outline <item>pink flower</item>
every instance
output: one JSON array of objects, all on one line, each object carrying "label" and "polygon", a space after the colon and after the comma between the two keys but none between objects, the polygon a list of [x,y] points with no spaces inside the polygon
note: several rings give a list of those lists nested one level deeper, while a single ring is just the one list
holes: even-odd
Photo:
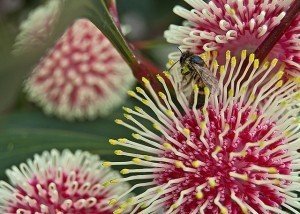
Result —
[{"label": "pink flower", "polygon": [[89,20],[81,19],[75,22],[63,35],[56,44],[38,64],[29,78],[26,82],[25,89],[28,94],[30,99],[42,107],[46,113],[53,114],[61,118],[69,120],[80,119],[93,119],[99,116],[104,116],[112,112],[112,109],[120,105],[125,98],[126,91],[134,84],[134,78],[129,67],[107,38]]},{"label": "pink flower", "polygon": [[[179,6],[174,7],[174,12],[186,20],[183,26],[171,25],[169,29],[165,32],[165,36],[168,42],[176,44],[180,46],[181,50],[186,50],[188,49],[197,54],[207,51],[217,50],[222,57],[227,50],[231,50],[234,54],[238,54],[241,50],[246,49],[253,53],[270,32],[273,28],[277,26],[285,15],[287,10],[293,0],[274,0],[271,4],[269,0],[253,0],[245,1],[239,0],[235,1],[227,0],[212,0],[207,3],[201,0],[197,1],[191,0],[184,0],[194,8],[190,11]],[[299,76],[300,64],[299,39],[300,37],[300,15],[292,23],[288,30],[272,50],[269,55],[269,58],[277,58],[281,61],[286,63],[287,67],[286,70],[290,75]],[[174,57],[178,56],[179,52],[170,55],[170,57]]]},{"label": "pink flower", "polygon": [[33,160],[28,160],[27,164],[22,163],[18,169],[15,165],[9,170],[7,170],[7,174],[12,184],[12,185],[0,180],[0,213],[10,213],[25,214],[38,213],[61,214],[65,213],[82,214],[101,214],[107,214],[112,213],[113,206],[108,205],[108,197],[117,196],[123,193],[129,189],[127,184],[113,188],[108,188],[104,189],[102,185],[103,180],[120,175],[109,169],[104,169],[100,168],[99,160],[98,156],[86,152],[78,151],[72,153],[68,150],[64,150],[61,154],[55,149],[50,152],[45,152],[41,155],[35,155]]},{"label": "pink flower", "polygon": [[[199,88],[197,84],[190,85],[193,91],[191,99],[183,94],[180,69],[172,69],[172,76],[166,71],[165,76],[169,79],[175,91],[175,99],[171,97],[170,90],[161,76],[157,77],[165,90],[156,94],[148,80],[144,79],[145,86],[149,93],[138,87],[136,92],[130,91],[129,94],[140,101],[153,112],[149,114],[140,107],[134,109],[124,108],[127,121],[116,120],[117,124],[123,125],[134,132],[133,139],[111,139],[109,143],[132,149],[116,150],[115,154],[129,157],[134,159],[122,162],[105,162],[104,165],[123,165],[127,167],[120,172],[129,176],[125,178],[117,178],[110,181],[111,185],[132,180],[138,182],[131,190],[141,187],[147,188],[146,191],[124,202],[114,213],[120,213],[126,210],[126,206],[133,206],[133,213],[157,213],[159,209],[164,209],[164,213],[223,213],[288,213],[281,208],[289,209],[289,213],[298,213],[295,208],[300,208],[299,198],[298,194],[299,190],[300,180],[298,175],[300,155],[297,151],[299,147],[299,121],[295,117],[300,111],[300,107],[292,108],[299,100],[299,93],[293,92],[298,88],[297,83],[292,80],[285,82],[281,79],[284,73],[282,67],[277,71],[277,60],[262,65],[251,53],[248,58],[245,50],[238,57],[231,57],[230,52],[226,52],[226,63],[219,67],[215,54],[205,53],[203,57],[211,72],[218,78],[219,93],[211,95],[209,88],[205,87],[204,92],[205,99],[204,104],[199,110],[197,106],[199,98]],[[110,205],[124,200],[125,193],[115,198],[111,198]],[[248,65],[243,71],[240,66],[244,61]],[[271,79],[265,77],[274,72]],[[154,130],[146,124],[153,124]],[[250,76],[245,78],[246,72]],[[133,153],[132,148],[138,151]]]}]

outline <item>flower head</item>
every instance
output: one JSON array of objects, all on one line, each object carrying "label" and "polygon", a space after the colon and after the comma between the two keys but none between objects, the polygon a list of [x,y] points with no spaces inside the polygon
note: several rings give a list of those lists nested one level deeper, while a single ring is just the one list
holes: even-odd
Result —
[{"label": "flower head", "polygon": [[[126,162],[109,162],[109,165],[129,165],[120,172],[129,176],[125,178],[111,180],[111,184],[134,180],[138,182],[131,190],[140,187],[148,187],[146,191],[124,202],[114,213],[120,213],[125,210],[126,206],[134,205],[134,213],[142,210],[142,213],[154,213],[162,207],[166,213],[267,213],[288,213],[280,209],[285,208],[293,213],[298,213],[294,208],[299,208],[298,197],[300,180],[298,176],[299,164],[299,121],[295,118],[300,109],[292,108],[299,100],[299,93],[295,93],[299,79],[285,81],[281,80],[283,73],[282,67],[272,78],[267,81],[266,76],[275,70],[277,59],[260,65],[259,60],[255,59],[254,54],[247,57],[246,51],[242,51],[239,61],[227,51],[225,64],[219,67],[216,58],[216,54],[207,53],[203,55],[205,61],[212,74],[216,76],[219,82],[219,94],[211,95],[208,87],[204,88],[205,101],[201,108],[197,107],[199,96],[199,88],[197,84],[189,86],[194,90],[191,105],[182,91],[182,79],[179,71],[172,71],[172,75],[165,71],[165,76],[169,79],[175,91],[176,99],[172,98],[168,87],[162,77],[158,75],[158,80],[163,84],[164,92],[155,93],[149,81],[144,79],[145,86],[150,93],[146,93],[142,88],[137,88],[137,93],[130,90],[129,94],[139,100],[152,110],[154,114],[149,114],[140,107],[134,109],[124,108],[126,112],[125,117],[128,121],[116,120],[116,123],[124,126],[132,130],[134,140],[126,139],[110,140],[111,144],[139,150],[137,153],[124,150],[116,150],[115,154],[129,157],[134,159]],[[110,200],[113,202],[124,201],[124,194]],[[153,124],[154,130],[148,127],[149,122]],[[247,64],[245,69],[241,69],[243,62]],[[247,72],[251,76],[246,77]]]},{"label": "flower head", "polygon": [[80,19],[75,22],[63,35],[56,44],[38,64],[29,78],[26,82],[25,88],[31,100],[43,107],[46,113],[54,114],[62,118],[70,120],[77,119],[93,119],[98,116],[102,116],[109,113],[124,100],[127,90],[131,87],[134,82],[134,78],[129,67],[107,38],[103,35],[99,29],[86,19]]},{"label": "flower head", "polygon": [[56,23],[60,14],[60,10],[59,9],[62,5],[63,0],[52,0],[43,5],[39,6],[39,7],[31,12],[28,17],[25,21],[21,23],[20,29],[20,33],[17,37],[14,51],[16,54],[20,54],[27,50],[32,50],[33,47],[38,47],[46,43],[53,32]]},{"label": "flower head", "polygon": [[15,166],[6,171],[12,185],[0,180],[0,213],[16,213],[20,214],[41,213],[96,213],[107,214],[112,213],[113,206],[108,205],[108,197],[117,196],[123,193],[129,189],[128,185],[126,184],[113,188],[104,189],[102,185],[103,181],[116,176],[119,177],[119,174],[109,169],[100,168],[98,156],[86,152],[78,151],[72,153],[68,150],[64,150],[61,154],[55,149],[50,152],[45,152],[41,155],[35,155],[33,160],[28,160],[27,164],[21,163],[19,169]]},{"label": "flower head", "polygon": [[[254,52],[275,26],[276,27],[286,14],[286,11],[294,0],[276,0],[271,3],[267,0],[232,1],[230,0],[212,0],[206,3],[202,0],[197,1],[189,0],[184,0],[194,8],[190,11],[180,6],[174,7],[174,12],[187,20],[183,26],[171,25],[169,29],[165,32],[165,36],[168,42],[179,45],[182,50],[188,49],[197,54],[207,51],[217,50],[222,57],[227,50],[231,50],[234,54],[238,54],[242,49],[246,49],[250,52]],[[274,47],[268,56],[271,58],[277,58],[287,65],[286,71],[291,75],[295,76],[299,76],[300,64],[299,40],[300,34],[300,29],[299,27],[300,19],[299,15],[292,23],[288,30]],[[179,52],[174,52],[169,57],[174,57],[178,56]]]}]

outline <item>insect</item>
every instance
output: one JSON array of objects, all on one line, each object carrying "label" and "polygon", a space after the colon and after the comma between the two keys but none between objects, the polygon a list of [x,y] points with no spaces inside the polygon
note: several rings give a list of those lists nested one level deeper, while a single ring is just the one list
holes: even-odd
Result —
[{"label": "insect", "polygon": [[[213,75],[206,65],[202,58],[200,56],[196,55],[188,50],[184,52],[183,52],[178,48],[181,52],[181,56],[179,60],[181,68],[181,73],[183,77],[182,82],[182,90],[185,91],[189,88],[191,89],[191,85],[197,84],[201,88],[207,87],[210,89],[211,95],[215,95],[217,94],[219,90],[218,85],[218,81]],[[190,105],[192,105],[193,101],[193,94],[194,93],[190,92],[189,99]],[[202,90],[198,92],[203,96],[203,92]],[[199,106],[202,103],[198,103]],[[200,99],[199,102],[201,101]]]}]

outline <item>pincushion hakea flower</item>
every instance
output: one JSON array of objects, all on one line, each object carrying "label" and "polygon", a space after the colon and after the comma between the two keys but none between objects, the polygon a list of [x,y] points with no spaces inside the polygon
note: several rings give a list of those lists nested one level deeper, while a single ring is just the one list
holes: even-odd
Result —
[{"label": "pincushion hakea flower", "polygon": [[72,120],[77,119],[93,119],[98,116],[103,116],[109,113],[125,99],[126,91],[134,84],[134,78],[129,67],[107,38],[89,21],[85,19],[80,19],[73,24],[58,41],[56,44],[40,62],[36,67],[26,83],[25,87],[30,99],[43,107],[46,113],[54,114],[64,119]]},{"label": "pincushion hakea flower", "polygon": [[[180,45],[181,50],[186,50],[188,49],[197,54],[207,51],[218,50],[221,56],[228,50],[233,51],[235,55],[245,48],[250,52],[254,52],[261,43],[271,31],[275,27],[278,25],[285,15],[285,12],[294,0],[275,0],[271,2],[268,0],[233,1],[229,0],[212,0],[206,3],[202,0],[195,1],[193,0],[184,0],[194,8],[190,11],[180,6],[174,8],[175,13],[187,20],[183,26],[171,25],[169,29],[165,32],[165,36],[168,42]],[[299,39],[300,37],[300,16],[298,16],[292,23],[288,30],[274,47],[268,56],[271,58],[277,58],[286,63],[286,72],[291,75],[299,77],[300,65]],[[178,57],[179,52],[170,54],[170,58]]]},{"label": "pincushion hakea flower", "polygon": [[59,9],[62,5],[63,0],[52,0],[43,5],[39,6],[39,7],[31,12],[26,20],[21,24],[20,29],[20,34],[17,36],[14,51],[15,54],[21,54],[27,50],[32,50],[33,47],[40,46],[46,43],[53,32],[56,23],[60,14],[60,10]]},{"label": "pincushion hakea flower", "polygon": [[87,152],[77,151],[73,154],[68,150],[64,150],[61,154],[55,149],[50,152],[45,152],[41,155],[35,155],[33,160],[28,160],[27,164],[22,163],[18,169],[15,165],[12,169],[7,170],[7,174],[12,184],[12,185],[0,180],[0,213],[7,213],[28,214],[33,213],[56,213],[64,214],[62,213],[84,214],[82,213],[107,214],[112,213],[113,206],[108,206],[108,198],[114,196],[118,196],[130,188],[127,184],[121,185],[116,188],[112,187],[105,189],[102,185],[102,181],[116,176],[119,177],[118,173],[109,169],[104,169],[100,167],[98,157]]},{"label": "pincushion hakea flower", "polygon": [[[121,213],[126,210],[127,206],[133,206],[133,213],[157,213],[157,210],[163,208],[165,213],[223,213],[289,213],[280,209],[283,207],[293,213],[299,213],[295,210],[300,208],[298,192],[300,183],[299,170],[300,155],[297,151],[299,147],[299,121],[295,118],[300,109],[291,107],[299,101],[299,93],[294,92],[298,86],[299,79],[289,80],[285,82],[280,78],[284,75],[283,67],[266,83],[266,76],[273,72],[277,63],[276,58],[272,62],[261,65],[252,53],[247,59],[246,51],[242,51],[240,62],[227,51],[225,65],[218,67],[215,54],[205,54],[204,58],[211,72],[218,77],[220,90],[218,95],[210,96],[208,87],[204,88],[205,96],[205,102],[201,110],[197,108],[199,89],[197,85],[192,86],[194,91],[193,103],[191,107],[181,89],[181,78],[173,70],[174,78],[166,71],[165,76],[169,79],[175,91],[176,99],[171,98],[170,91],[162,77],[158,75],[158,80],[163,84],[164,92],[155,93],[149,81],[144,79],[145,86],[149,92],[150,96],[141,88],[137,88],[137,93],[130,90],[129,94],[139,100],[153,111],[154,117],[138,106],[134,109],[124,108],[126,112],[125,117],[129,121],[117,120],[115,122],[132,130],[134,140],[124,139],[110,140],[110,144],[138,150],[139,152],[116,150],[115,154],[129,157],[134,159],[126,162],[104,162],[103,166],[120,165],[130,166],[120,171],[129,176],[125,178],[117,178],[110,181],[111,185],[132,180],[139,182],[130,189],[132,191],[140,187],[147,187],[146,191],[132,198],[125,200],[126,193],[110,200],[110,205],[121,201],[125,202],[113,213]],[[149,122],[154,124],[155,132],[148,127]],[[245,69],[240,70],[244,61],[247,65]],[[250,73],[249,77],[245,78],[246,73]],[[225,75],[229,75],[225,82]]]}]

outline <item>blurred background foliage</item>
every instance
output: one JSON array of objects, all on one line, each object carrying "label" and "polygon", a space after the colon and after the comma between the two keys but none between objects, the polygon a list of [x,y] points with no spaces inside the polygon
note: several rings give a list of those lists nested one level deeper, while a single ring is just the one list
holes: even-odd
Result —
[{"label": "blurred background foliage", "polygon": [[[93,121],[79,122],[69,122],[63,121],[54,117],[49,117],[44,114],[41,109],[27,101],[26,97],[22,91],[22,85],[24,80],[42,55],[46,50],[42,50],[33,51],[31,56],[14,57],[11,53],[15,38],[19,31],[19,24],[28,17],[28,13],[40,5],[46,2],[45,0],[0,0],[0,179],[5,179],[5,169],[24,161],[35,153],[39,153],[44,150],[48,150],[52,148],[62,149],[67,148],[74,150],[78,149],[87,150],[101,155],[101,159],[114,159],[118,158],[112,154],[115,148],[108,143],[109,138],[129,137],[131,135],[130,131],[122,127],[115,125],[114,119],[122,117],[123,112],[121,107],[105,118],[99,118]],[[175,15],[172,10],[175,5],[185,5],[183,1],[179,0],[117,0],[118,11],[122,25],[126,26],[129,33],[125,38],[136,47],[160,69],[164,69],[168,53],[177,48],[166,43],[163,37],[163,32],[167,29],[170,24],[179,24],[182,20]],[[124,106],[133,107],[137,102],[128,98]],[[103,20],[99,20],[97,22],[99,26]],[[71,2],[79,2],[76,0],[70,0]],[[100,17],[93,17],[96,19]]]}]

